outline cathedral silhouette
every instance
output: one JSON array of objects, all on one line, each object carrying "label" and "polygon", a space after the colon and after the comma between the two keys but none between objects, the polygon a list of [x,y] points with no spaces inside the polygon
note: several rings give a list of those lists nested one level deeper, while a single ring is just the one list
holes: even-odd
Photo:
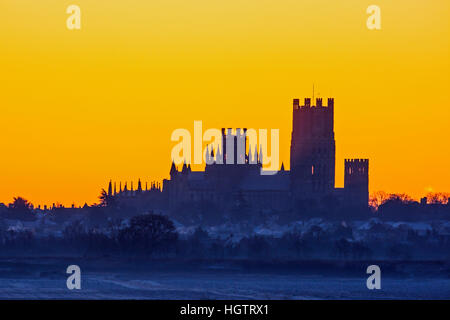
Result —
[{"label": "cathedral silhouette", "polygon": [[[334,99],[329,97],[327,105],[323,105],[321,98],[317,98],[313,106],[310,98],[305,98],[302,106],[298,98],[293,100],[293,120],[290,155],[291,170],[284,170],[284,164],[274,175],[261,175],[263,156],[262,152],[247,146],[246,129],[236,129],[234,135],[231,129],[222,129],[222,150],[206,150],[206,165],[204,171],[193,171],[189,164],[184,163],[180,171],[173,162],[170,169],[170,179],[165,179],[162,184],[152,183],[150,189],[146,186],[144,191],[140,179],[136,190],[125,185],[123,191],[121,184],[118,193],[114,182],[114,190],[110,181],[108,195],[115,198],[120,203],[128,205],[138,204],[143,207],[169,213],[192,210],[242,213],[255,210],[285,211],[295,209],[303,202],[312,201],[320,203],[329,203],[332,198],[332,203],[367,208],[369,195],[368,174],[369,159],[345,159],[344,188],[335,188],[335,166]],[[244,142],[244,154],[237,151],[240,140]],[[235,142],[230,145],[230,140]]]}]

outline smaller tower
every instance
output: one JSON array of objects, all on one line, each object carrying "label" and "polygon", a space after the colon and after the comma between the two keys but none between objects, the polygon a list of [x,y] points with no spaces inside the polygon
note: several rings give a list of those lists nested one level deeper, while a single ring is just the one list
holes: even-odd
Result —
[{"label": "smaller tower", "polygon": [[345,159],[345,169],[344,184],[345,200],[346,204],[361,206],[367,206],[369,199],[369,159]]}]

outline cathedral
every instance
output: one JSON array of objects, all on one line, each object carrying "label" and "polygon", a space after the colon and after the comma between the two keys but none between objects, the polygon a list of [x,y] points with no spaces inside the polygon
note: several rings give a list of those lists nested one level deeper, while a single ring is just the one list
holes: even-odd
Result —
[{"label": "cathedral", "polygon": [[[326,106],[319,97],[313,106],[310,98],[306,98],[301,106],[299,99],[293,99],[293,120],[290,153],[290,171],[284,169],[283,164],[277,174],[261,175],[263,159],[262,151],[255,149],[252,153],[251,146],[247,146],[246,129],[236,129],[234,135],[231,129],[222,129],[222,150],[206,150],[206,166],[204,171],[193,171],[189,164],[184,164],[179,171],[173,162],[170,169],[170,179],[165,179],[162,184],[152,183],[151,187],[143,189],[140,180],[135,191],[132,186],[130,191],[126,185],[117,192],[115,186],[113,192],[111,182],[107,193],[115,196],[124,203],[136,202],[145,203],[145,207],[159,210],[169,214],[173,212],[188,211],[244,212],[267,210],[274,212],[294,210],[304,201],[314,201],[321,203],[328,199],[334,199],[334,203],[349,204],[353,206],[367,207],[369,195],[368,184],[368,159],[345,159],[344,188],[335,188],[335,156],[336,152],[334,132],[334,98],[329,98]],[[244,143],[243,154],[237,151],[240,140]],[[230,145],[229,140],[235,142]]]}]

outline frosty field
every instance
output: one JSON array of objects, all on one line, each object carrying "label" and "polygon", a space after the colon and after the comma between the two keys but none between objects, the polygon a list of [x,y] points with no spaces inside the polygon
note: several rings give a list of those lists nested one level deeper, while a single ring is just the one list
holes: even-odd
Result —
[{"label": "frosty field", "polygon": [[[0,299],[7,299],[450,299],[450,280],[447,263],[385,264],[381,290],[367,290],[366,285],[367,277],[363,268],[367,263],[344,265],[340,263],[313,262],[290,264],[255,264],[249,265],[245,263],[167,262],[147,262],[131,260],[63,258],[0,259]],[[66,286],[67,275],[64,270],[69,264],[80,264],[82,275],[81,290],[68,290]]]}]

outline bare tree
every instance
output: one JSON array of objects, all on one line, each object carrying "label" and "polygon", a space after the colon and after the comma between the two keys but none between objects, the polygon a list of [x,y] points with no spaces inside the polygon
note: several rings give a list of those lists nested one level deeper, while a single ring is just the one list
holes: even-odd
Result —
[{"label": "bare tree", "polygon": [[387,193],[383,191],[377,191],[373,193],[372,193],[369,199],[369,205],[372,209],[376,211],[380,205],[384,204],[390,198],[390,194]]},{"label": "bare tree", "polygon": [[433,193],[428,193],[426,197],[427,197],[427,202],[430,204],[447,204],[449,200],[450,196],[450,193],[440,192],[431,192]]}]

